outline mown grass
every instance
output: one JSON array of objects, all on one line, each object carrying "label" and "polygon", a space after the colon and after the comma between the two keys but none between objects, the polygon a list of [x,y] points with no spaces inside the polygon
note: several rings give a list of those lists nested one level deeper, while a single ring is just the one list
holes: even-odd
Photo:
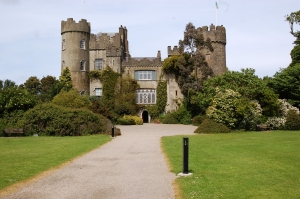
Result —
[{"label": "mown grass", "polygon": [[[179,185],[182,198],[252,198],[261,199],[270,198],[274,199],[299,198],[300,194],[300,132],[290,131],[272,131],[270,132],[252,132],[221,134],[199,135],[189,136],[189,170],[194,174],[190,177],[181,177],[176,179],[176,183]],[[171,165],[171,169],[175,174],[182,172],[182,136],[174,136],[172,137],[162,137],[162,144]]]},{"label": "mown grass", "polygon": [[30,137],[8,138],[0,138],[0,190],[15,183],[32,177],[44,171],[62,164],[94,149],[109,141],[111,137],[104,135],[95,135],[91,136],[71,137]]}]

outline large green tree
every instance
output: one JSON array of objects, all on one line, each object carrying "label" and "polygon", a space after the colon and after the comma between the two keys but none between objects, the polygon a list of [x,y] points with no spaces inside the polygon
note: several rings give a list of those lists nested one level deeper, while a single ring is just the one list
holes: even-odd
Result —
[{"label": "large green tree", "polygon": [[292,105],[297,107],[300,108],[300,63],[298,63],[293,66],[290,66],[284,69],[282,69],[274,75],[274,77],[268,80],[268,85],[272,88],[273,88],[275,92],[279,94],[279,98],[283,99],[287,99]]},{"label": "large green tree", "polygon": [[56,77],[47,75],[49,76],[47,76],[42,78],[40,82],[41,82],[41,93],[40,97],[43,102],[48,102],[52,100],[61,90],[63,86],[60,82],[60,81],[56,79]]},{"label": "large green tree", "polygon": [[34,95],[36,95],[40,94],[41,90],[41,84],[39,79],[35,76],[32,76],[28,78],[24,84],[24,86],[28,91],[30,93]]},{"label": "large green tree", "polygon": [[204,112],[209,105],[211,104],[213,99],[216,94],[216,88],[225,91],[227,88],[239,93],[243,97],[249,100],[256,100],[261,106],[263,111],[263,115],[268,116],[273,116],[278,114],[279,105],[278,100],[278,95],[276,95],[272,89],[267,86],[267,83],[260,78],[255,75],[255,69],[242,69],[241,72],[233,71],[229,71],[222,75],[211,78],[204,82],[204,87],[202,91],[203,92],[193,93],[190,98],[189,101],[191,105],[198,107]]},{"label": "large green tree", "polygon": [[171,73],[175,75],[178,84],[183,94],[187,96],[190,89],[197,91],[201,91],[203,81],[209,77],[213,76],[213,71],[208,65],[202,52],[203,49],[207,49],[213,52],[213,48],[211,44],[211,40],[209,37],[205,39],[202,33],[199,32],[192,23],[187,23],[185,30],[183,40],[179,40],[179,49],[180,55],[172,56],[165,59],[163,64],[163,68],[166,73]]}]

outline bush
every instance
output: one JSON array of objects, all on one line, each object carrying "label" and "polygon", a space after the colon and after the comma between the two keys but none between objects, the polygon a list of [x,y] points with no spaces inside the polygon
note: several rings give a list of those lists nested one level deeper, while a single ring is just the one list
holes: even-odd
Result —
[{"label": "bush", "polygon": [[112,123],[101,115],[95,114],[90,111],[82,109],[73,109],[60,106],[49,103],[46,104],[38,105],[24,114],[22,121],[19,121],[18,125],[23,125],[26,135],[31,135],[36,133],[40,135],[51,136],[73,136],[93,134],[108,133],[112,130],[111,129]]},{"label": "bush", "polygon": [[191,124],[192,119],[191,116],[190,112],[188,111],[187,110],[185,106],[183,105],[181,105],[178,110],[172,113],[172,114],[176,119],[176,120],[180,122],[178,123],[185,124]]},{"label": "bush", "polygon": [[180,122],[176,119],[172,113],[167,113],[162,120],[162,123],[165,124],[179,124]]},{"label": "bush", "polygon": [[118,124],[123,125],[142,125],[143,123],[143,122],[142,118],[138,117],[139,116],[124,115],[123,118],[119,118],[117,122]]},{"label": "bush", "polygon": [[300,130],[300,116],[297,112],[293,110],[289,110],[286,118],[285,127],[286,130]]},{"label": "bush", "polygon": [[57,95],[56,95],[52,101],[52,103],[57,105],[72,108],[84,108],[91,109],[92,107],[92,102],[90,101],[88,96],[84,96],[80,95],[78,91],[73,89],[73,90],[68,91],[68,92],[63,90]]},{"label": "bush", "polygon": [[205,115],[199,115],[197,116],[192,119],[192,124],[195,126],[199,126],[206,118],[207,120],[207,116]]},{"label": "bush", "polygon": [[205,119],[194,132],[195,133],[201,134],[202,133],[206,134],[215,133],[229,133],[230,131],[230,129],[225,125],[221,123],[218,123],[211,119]]}]

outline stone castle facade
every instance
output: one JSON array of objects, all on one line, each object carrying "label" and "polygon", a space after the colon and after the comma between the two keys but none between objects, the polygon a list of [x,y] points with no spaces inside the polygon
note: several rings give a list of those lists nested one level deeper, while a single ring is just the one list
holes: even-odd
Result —
[{"label": "stone castle facade", "polygon": [[[94,70],[100,70],[109,66],[116,72],[129,75],[139,83],[140,88],[136,93],[136,100],[138,104],[156,104],[156,90],[159,79],[167,82],[167,91],[168,95],[167,105],[165,111],[173,111],[178,109],[178,102],[184,98],[177,83],[173,75],[163,74],[161,55],[159,50],[156,57],[131,57],[129,50],[129,46],[127,38],[128,32],[125,27],[120,26],[118,32],[114,33],[105,33],[91,34],[91,24],[84,19],[77,23],[72,18],[68,18],[67,21],[61,21],[61,28],[62,42],[61,71],[66,67],[70,68],[73,86],[82,93],[87,93],[92,96],[102,97],[102,83],[99,81],[91,81],[88,76],[88,72]],[[215,74],[223,74],[226,70],[226,31],[224,27],[211,25],[209,30],[207,26],[196,29],[206,37],[210,37],[214,51],[213,53],[208,49],[203,49],[202,53],[206,56],[206,60]],[[146,110],[141,110],[139,114],[143,118],[145,122],[150,121],[151,117]],[[168,56],[179,54],[177,47],[168,46]]]}]

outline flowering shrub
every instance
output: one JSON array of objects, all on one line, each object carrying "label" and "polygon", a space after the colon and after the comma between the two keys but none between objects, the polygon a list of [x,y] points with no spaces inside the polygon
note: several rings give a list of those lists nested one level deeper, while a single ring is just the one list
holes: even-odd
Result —
[{"label": "flowering shrub", "polygon": [[[293,106],[285,99],[279,99],[280,104],[279,113],[280,117],[272,117],[268,118],[268,119],[266,123],[268,125],[273,129],[278,129],[285,128],[284,126],[286,125],[287,117],[289,111],[293,111],[295,114],[299,115],[299,109]],[[288,128],[290,127],[285,127]]]},{"label": "flowering shrub", "polygon": [[262,109],[257,101],[250,101],[246,98],[242,97],[239,93],[234,91],[230,89],[223,90],[223,91],[216,87],[216,95],[212,101],[212,105],[208,107],[206,112],[207,116],[217,122],[222,123],[231,128],[243,128],[247,130],[250,130],[254,128],[256,124],[256,120],[261,117]]}]

